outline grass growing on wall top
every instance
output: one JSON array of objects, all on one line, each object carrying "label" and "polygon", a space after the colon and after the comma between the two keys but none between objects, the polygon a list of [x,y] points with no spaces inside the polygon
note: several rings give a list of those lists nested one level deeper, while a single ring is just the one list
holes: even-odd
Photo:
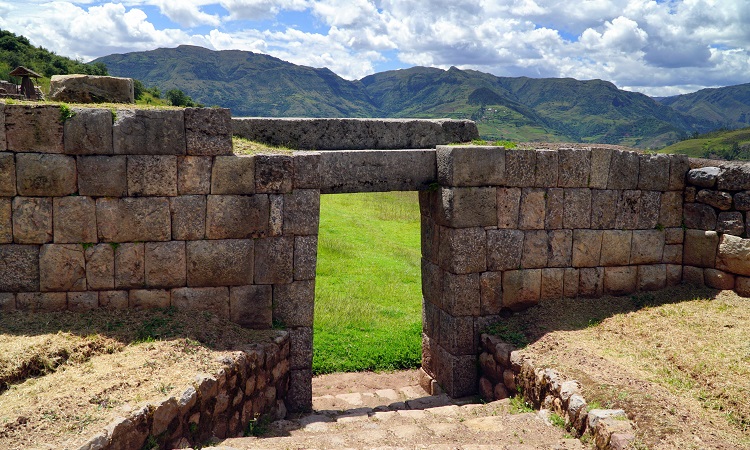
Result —
[{"label": "grass growing on wall top", "polygon": [[421,303],[420,226],[417,192],[392,192],[325,195],[321,196],[321,219],[319,239],[315,307],[313,372],[317,374],[341,371],[388,370],[419,367],[421,359]]}]

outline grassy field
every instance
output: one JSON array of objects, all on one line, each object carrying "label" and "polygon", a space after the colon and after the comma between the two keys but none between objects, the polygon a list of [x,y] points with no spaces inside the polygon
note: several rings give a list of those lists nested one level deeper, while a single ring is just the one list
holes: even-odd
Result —
[{"label": "grassy field", "polygon": [[419,210],[416,192],[392,192],[388,193],[372,193],[325,195],[321,196],[321,219],[319,239],[315,308],[313,372],[317,374],[341,371],[388,370],[417,367],[421,360],[421,306],[420,231]]},{"label": "grassy field", "polygon": [[696,137],[696,138],[684,140],[659,150],[659,153],[668,153],[685,154],[691,157],[704,158],[704,157],[713,158],[747,160],[750,156],[748,149],[750,146],[750,128],[735,130],[721,130],[708,133]]}]

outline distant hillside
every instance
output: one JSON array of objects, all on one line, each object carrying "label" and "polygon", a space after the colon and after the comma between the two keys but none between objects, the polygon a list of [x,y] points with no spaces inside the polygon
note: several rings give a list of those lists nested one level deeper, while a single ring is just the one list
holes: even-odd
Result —
[{"label": "distant hillside", "polygon": [[707,133],[702,135],[698,135],[693,138],[678,142],[659,151],[661,153],[672,153],[685,154],[692,157],[731,160],[750,160],[750,127],[736,130],[723,130]]},{"label": "distant hillside", "polygon": [[685,114],[711,121],[715,124],[715,128],[722,127],[733,129],[746,127],[750,125],[750,84],[737,85],[719,88],[705,89],[693,93],[658,99],[661,103]]}]

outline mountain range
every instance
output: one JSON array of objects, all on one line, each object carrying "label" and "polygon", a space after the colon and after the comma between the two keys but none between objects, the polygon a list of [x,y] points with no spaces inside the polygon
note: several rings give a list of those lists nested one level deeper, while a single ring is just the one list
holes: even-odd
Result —
[{"label": "mountain range", "polygon": [[214,51],[194,46],[181,46],[174,48],[110,55],[92,61],[105,64],[111,75],[135,78],[164,91],[178,87],[199,103],[230,108],[234,116],[320,117],[384,117],[451,118],[476,120],[482,138],[494,140],[565,141],[617,144],[643,148],[660,148],[691,135],[721,128],[740,128],[750,122],[750,84],[698,91],[691,94],[662,98],[652,98],[642,94],[619,89],[612,83],[600,80],[583,81],[567,78],[500,77],[472,70],[417,67],[377,73],[355,81],[345,80],[328,69],[296,65],[268,55],[236,50]]}]

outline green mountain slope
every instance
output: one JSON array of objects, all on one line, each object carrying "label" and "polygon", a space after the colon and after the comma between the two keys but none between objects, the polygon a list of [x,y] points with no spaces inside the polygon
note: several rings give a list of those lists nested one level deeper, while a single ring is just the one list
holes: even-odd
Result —
[{"label": "green mountain slope", "polygon": [[693,93],[658,99],[661,103],[685,114],[705,119],[714,123],[716,127],[722,126],[730,129],[746,127],[750,124],[750,84],[737,85],[719,88],[705,89]]},{"label": "green mountain slope", "polygon": [[691,157],[732,160],[750,160],[750,127],[736,130],[721,130],[708,133],[702,135],[698,135],[693,138],[678,142],[659,151],[661,153],[674,153],[685,154]]}]

